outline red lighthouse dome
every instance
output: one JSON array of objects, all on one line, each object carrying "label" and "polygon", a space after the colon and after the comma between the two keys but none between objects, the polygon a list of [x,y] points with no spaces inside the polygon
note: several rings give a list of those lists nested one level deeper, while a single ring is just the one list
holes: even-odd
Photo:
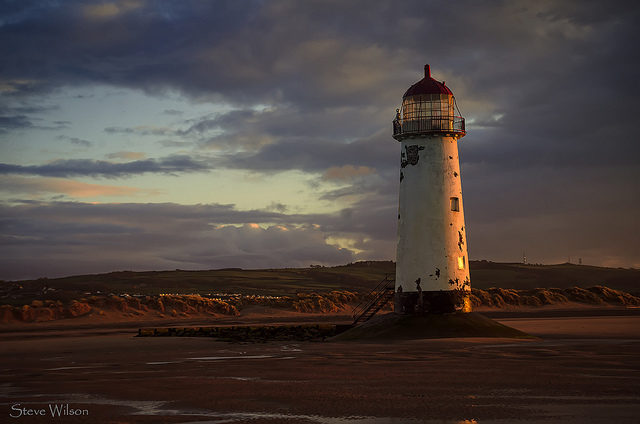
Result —
[{"label": "red lighthouse dome", "polygon": [[440,82],[436,80],[431,77],[430,67],[427,63],[424,68],[425,73],[425,77],[421,80],[414,84],[407,90],[403,96],[403,98],[410,96],[421,95],[440,94],[453,95],[450,89],[446,86],[444,82]]}]

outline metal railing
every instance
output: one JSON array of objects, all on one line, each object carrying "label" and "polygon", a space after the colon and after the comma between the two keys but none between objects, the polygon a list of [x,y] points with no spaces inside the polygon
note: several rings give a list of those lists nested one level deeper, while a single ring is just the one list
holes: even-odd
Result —
[{"label": "metal railing", "polygon": [[393,121],[393,137],[399,139],[413,135],[440,133],[448,134],[450,133],[464,135],[466,134],[465,123],[465,118],[458,116],[442,116],[438,117],[426,117],[414,119],[397,119]]},{"label": "metal railing", "polygon": [[352,314],[354,320],[354,324],[356,324],[360,321],[366,321],[387,303],[394,294],[395,284],[395,280],[389,277],[389,275],[385,275],[384,279],[363,299],[361,303],[354,308]]}]

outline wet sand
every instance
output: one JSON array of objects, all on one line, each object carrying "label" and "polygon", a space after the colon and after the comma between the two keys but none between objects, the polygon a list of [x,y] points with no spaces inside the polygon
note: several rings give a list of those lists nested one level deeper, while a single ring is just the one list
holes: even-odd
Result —
[{"label": "wet sand", "polygon": [[[316,342],[225,343],[208,338],[133,338],[138,327],[64,328],[38,328],[0,333],[0,422],[121,423],[356,423],[360,424],[423,423],[638,423],[640,414],[640,311],[596,314],[510,313],[497,318],[500,322],[541,338],[533,340],[499,339],[431,339],[388,343]],[[63,416],[52,419],[48,405],[68,404],[71,409],[88,412],[88,416]],[[46,417],[14,417],[18,408],[45,409]]]}]

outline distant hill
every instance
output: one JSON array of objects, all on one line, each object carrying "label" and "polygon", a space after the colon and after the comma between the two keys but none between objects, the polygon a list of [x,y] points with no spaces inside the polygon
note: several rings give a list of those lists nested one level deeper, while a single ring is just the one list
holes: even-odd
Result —
[{"label": "distant hill", "polygon": [[472,286],[481,289],[485,289],[493,287],[508,288],[523,290],[538,288],[567,288],[575,286],[582,287],[588,287],[599,285],[629,292],[640,293],[640,269],[611,268],[572,264],[568,263],[552,265],[546,265],[511,263],[499,263],[487,261],[471,261],[470,267]]},{"label": "distant hill", "polygon": [[[394,276],[396,264],[391,261],[364,261],[341,266],[252,270],[230,269],[195,271],[182,270],[137,272],[125,271],[91,275],[82,275],[51,279],[43,279],[0,283],[0,299],[6,300],[33,297],[57,299],[73,298],[80,294],[112,293],[119,294],[123,293],[152,295],[164,293],[197,293],[204,294],[225,293],[254,294],[276,296],[289,295],[301,292],[326,292],[334,290],[367,291],[374,287],[386,275]],[[600,285],[636,294],[640,292],[640,270],[634,269],[610,268],[571,264],[541,265],[510,263],[498,263],[486,261],[471,261],[470,266],[472,286],[479,289],[487,289],[493,287],[526,290],[543,287],[548,288],[590,287]]]}]

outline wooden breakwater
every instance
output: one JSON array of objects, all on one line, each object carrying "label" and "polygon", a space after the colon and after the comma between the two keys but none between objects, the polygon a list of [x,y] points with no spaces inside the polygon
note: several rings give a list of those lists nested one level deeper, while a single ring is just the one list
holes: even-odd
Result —
[{"label": "wooden breakwater", "polygon": [[324,340],[346,331],[352,325],[340,324],[301,324],[297,325],[266,325],[244,326],[211,326],[189,327],[176,327],[142,328],[138,330],[137,337],[213,337],[224,341],[243,342],[260,342],[286,340],[304,341],[309,340]]}]

